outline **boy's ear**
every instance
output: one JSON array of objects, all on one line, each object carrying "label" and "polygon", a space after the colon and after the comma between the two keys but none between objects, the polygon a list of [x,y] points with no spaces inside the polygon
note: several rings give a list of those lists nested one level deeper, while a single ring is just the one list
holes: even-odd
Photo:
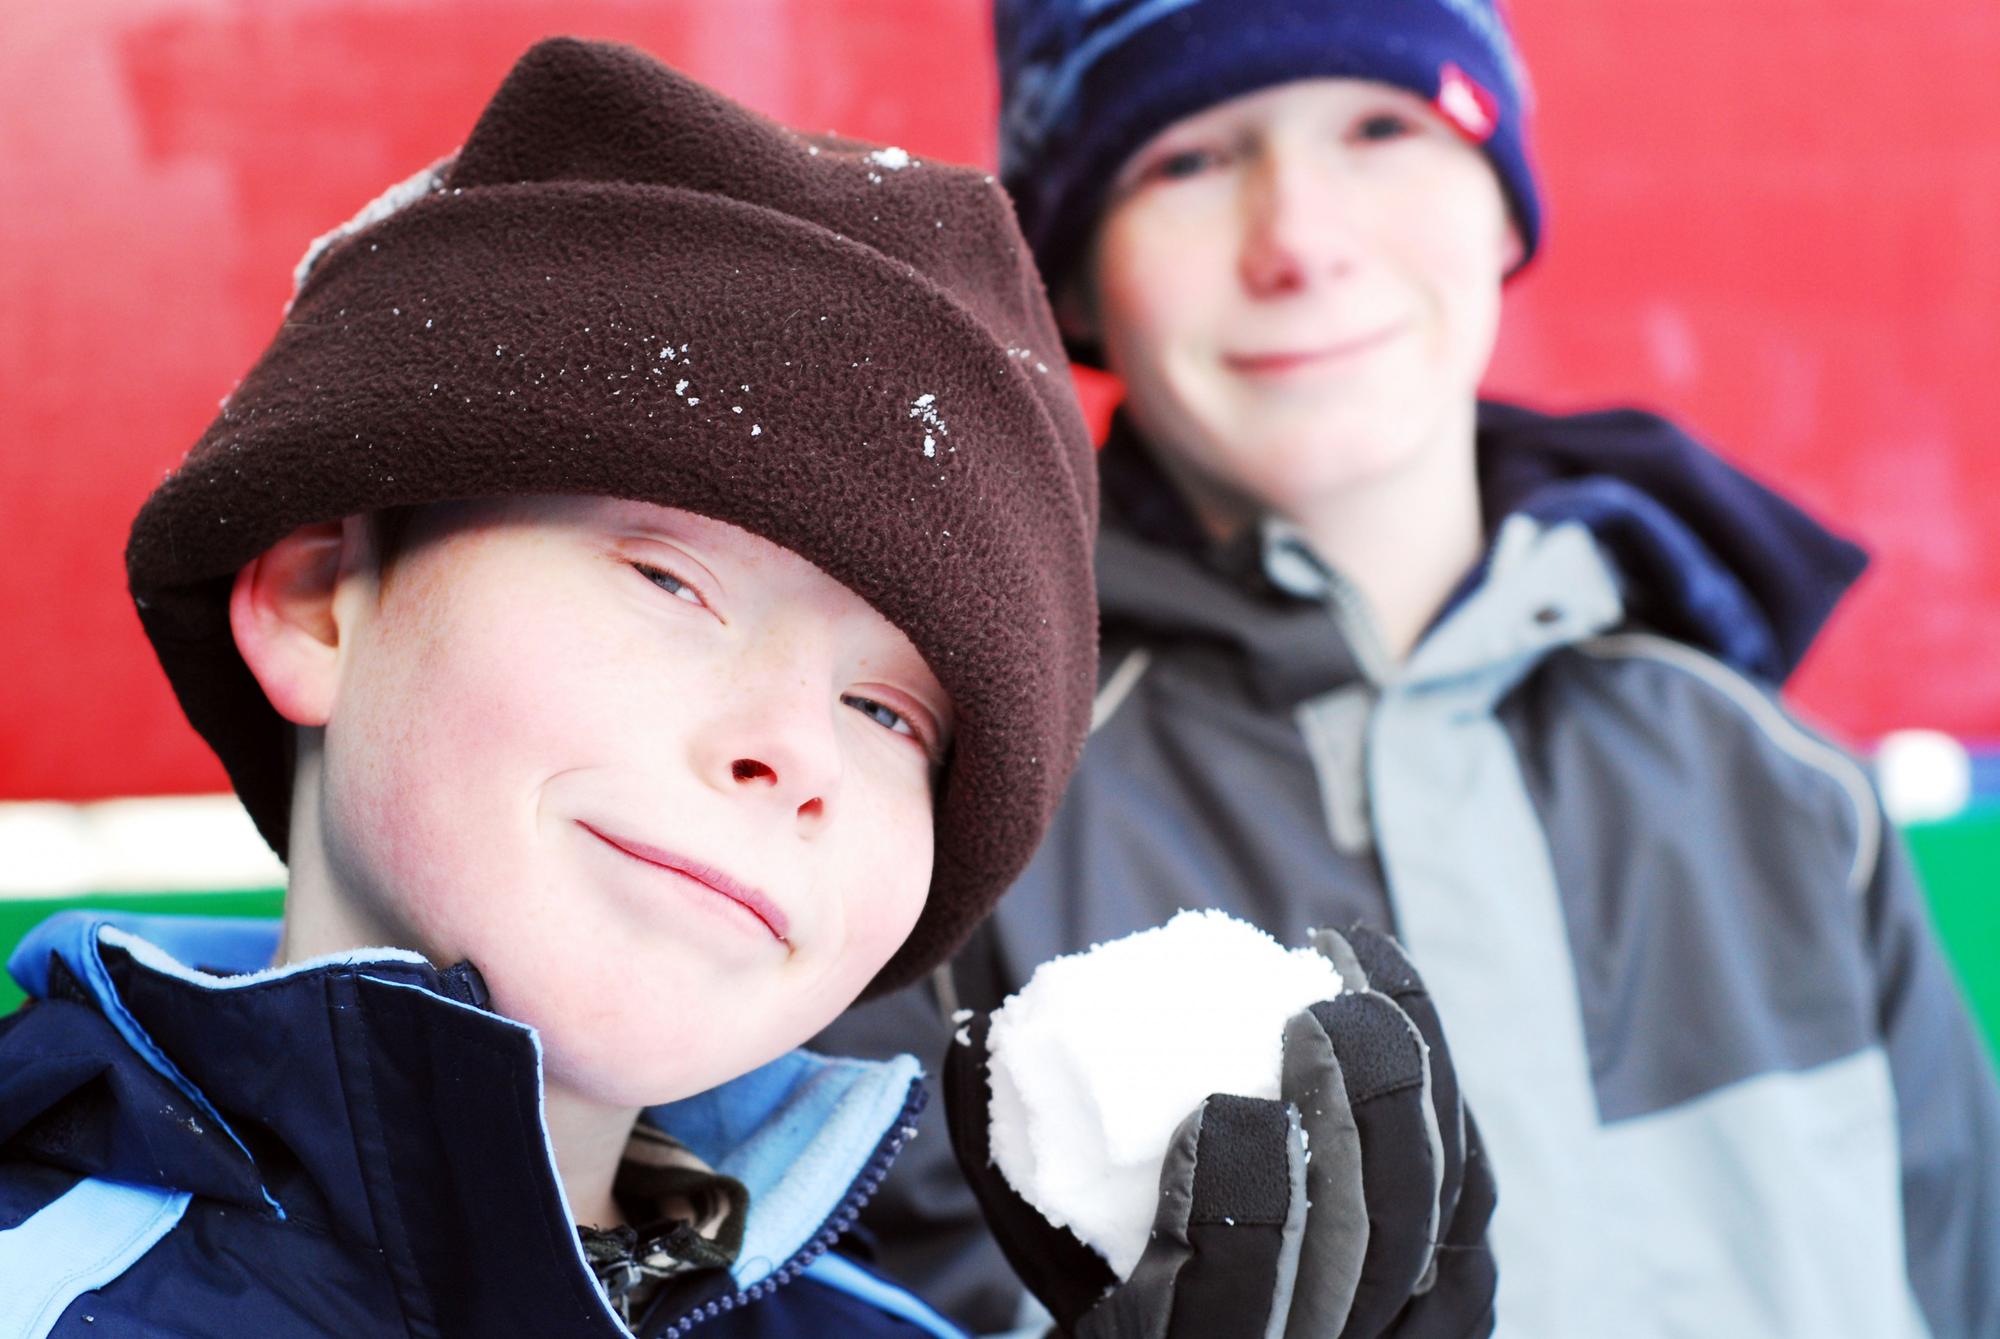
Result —
[{"label": "boy's ear", "polygon": [[1503,278],[1511,278],[1524,262],[1526,250],[1519,228],[1510,217],[1506,224],[1505,236],[1503,240],[1502,265],[1501,271]]},{"label": "boy's ear", "polygon": [[344,576],[351,574],[367,542],[364,517],[301,526],[237,572],[229,600],[230,624],[239,653],[281,717],[299,726],[324,727],[331,715],[337,686],[343,626],[335,600]]}]

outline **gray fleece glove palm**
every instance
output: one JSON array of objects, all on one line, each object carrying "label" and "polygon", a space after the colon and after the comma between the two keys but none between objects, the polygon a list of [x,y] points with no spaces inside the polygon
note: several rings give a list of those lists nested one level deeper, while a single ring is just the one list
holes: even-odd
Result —
[{"label": "gray fleece glove palm", "polygon": [[1168,1151],[1151,1241],[1129,1279],[1121,1284],[1101,1257],[1022,1200],[991,1162],[986,1064],[988,1017],[977,1016],[946,1061],[945,1090],[953,1147],[1003,1251],[1028,1286],[1074,1339],[1325,1339],[1464,1339],[1491,1333],[1496,1270],[1484,1233],[1495,1204],[1494,1183],[1461,1098],[1435,1011],[1410,961],[1391,939],[1362,928],[1314,935],[1314,947],[1331,959],[1350,988],[1293,1016],[1286,1025],[1280,1100],[1213,1094],[1182,1122]]}]

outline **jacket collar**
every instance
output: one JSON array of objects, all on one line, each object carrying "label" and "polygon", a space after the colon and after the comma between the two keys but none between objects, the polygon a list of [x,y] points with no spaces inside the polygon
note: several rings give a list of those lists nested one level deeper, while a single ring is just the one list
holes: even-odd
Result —
[{"label": "jacket collar", "polygon": [[[1317,557],[1294,526],[1270,517],[1226,545],[1209,546],[1138,442],[1115,437],[1104,461],[1108,521],[1099,543],[1097,574],[1105,623],[1106,663],[1116,663],[1120,637],[1167,638],[1181,644],[1183,657],[1208,655],[1219,669],[1245,676],[1252,691],[1269,706],[1286,708],[1352,684],[1396,685],[1496,699],[1552,649],[1604,632],[1624,616],[1620,576],[1585,522],[1553,508],[1546,520],[1527,512],[1504,517],[1480,562],[1407,660],[1393,665],[1380,644],[1372,613],[1353,585]],[[1329,616],[1339,635],[1327,636]]]},{"label": "jacket collar", "polygon": [[[112,1120],[120,1138],[92,1141],[93,1149],[144,1148],[145,1156],[72,1169],[168,1186],[336,1233],[402,1259],[436,1297],[464,1293],[471,1279],[508,1278],[512,1298],[546,1298],[567,1331],[588,1315],[603,1334],[621,1334],[582,1261],[541,1118],[541,1047],[533,1030],[485,1010],[477,974],[464,966],[443,971],[400,949],[372,949],[276,969],[263,969],[276,948],[276,923],[70,912],[51,917],[20,943],[8,968],[32,998],[92,1010],[111,1026],[79,1029],[77,1011],[36,1006],[3,1038],[10,1053],[32,1056],[38,1031],[50,1039],[44,1051],[74,1050],[79,1037],[97,1036],[107,1064],[132,1070]],[[827,1059],[798,1051],[686,1101],[648,1110],[647,1116],[752,1193],[744,1247],[728,1280],[710,1280],[695,1304],[788,1278],[844,1228],[905,1138],[921,1096],[919,1067],[907,1055],[885,1063]],[[0,1110],[33,1065],[0,1065]],[[517,1306],[512,1322],[536,1328]]]},{"label": "jacket collar", "polygon": [[[1488,557],[1461,587],[1438,629],[1496,578],[1495,565],[1509,520],[1526,517],[1550,532],[1572,522],[1588,535],[1615,572],[1625,607],[1634,618],[1703,649],[1745,672],[1776,682],[1788,676],[1867,561],[1861,550],[1662,419],[1628,410],[1556,417],[1489,401],[1479,407],[1477,449],[1482,501],[1490,532]],[[1100,458],[1105,527],[1099,558],[1100,593],[1108,644],[1128,622],[1137,632],[1237,643],[1254,662],[1293,649],[1276,588],[1268,543],[1212,547],[1141,441],[1121,418]],[[1294,700],[1358,669],[1338,659],[1295,664],[1290,681],[1265,687]],[[1204,582],[1188,587],[1189,553],[1199,554]]]}]

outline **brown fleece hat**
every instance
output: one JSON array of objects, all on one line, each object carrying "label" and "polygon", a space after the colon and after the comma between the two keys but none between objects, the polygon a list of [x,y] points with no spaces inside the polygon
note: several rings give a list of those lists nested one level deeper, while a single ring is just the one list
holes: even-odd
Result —
[{"label": "brown fleece hat", "polygon": [[910,637],[954,699],[957,738],[936,798],[937,854],[929,901],[911,936],[870,987],[871,995],[915,980],[952,952],[1018,873],[1039,841],[1084,740],[1095,673],[1095,606],[1089,560],[1096,505],[1091,451],[1059,355],[1061,344],[1007,199],[989,176],[868,145],[787,131],[629,48],[560,39],[539,43],[515,65],[460,152],[313,249],[281,330],[186,459],[142,507],[127,546],[128,579],[143,624],[191,722],[217,752],[264,837],[284,854],[291,797],[289,732],[237,654],[226,611],[233,574],[297,526],[399,506],[511,494],[591,494],[657,502],[736,524],[799,553],[864,597]]}]

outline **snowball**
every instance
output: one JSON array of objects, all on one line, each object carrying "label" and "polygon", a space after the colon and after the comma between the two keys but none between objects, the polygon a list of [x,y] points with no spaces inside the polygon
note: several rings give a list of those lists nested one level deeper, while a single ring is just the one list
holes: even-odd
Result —
[{"label": "snowball", "polygon": [[1165,925],[1042,964],[1024,987],[994,1013],[988,1038],[992,1159],[1015,1190],[1055,1225],[1068,1228],[1127,1278],[1145,1246],[1157,1208],[1160,1172],[1175,1128],[1211,1093],[1228,1093],[1268,1099],[1280,1095],[1283,1026],[1292,1013],[1340,993],[1341,979],[1329,961],[1312,950],[1287,950],[1260,929],[1216,911],[1182,911]]}]

